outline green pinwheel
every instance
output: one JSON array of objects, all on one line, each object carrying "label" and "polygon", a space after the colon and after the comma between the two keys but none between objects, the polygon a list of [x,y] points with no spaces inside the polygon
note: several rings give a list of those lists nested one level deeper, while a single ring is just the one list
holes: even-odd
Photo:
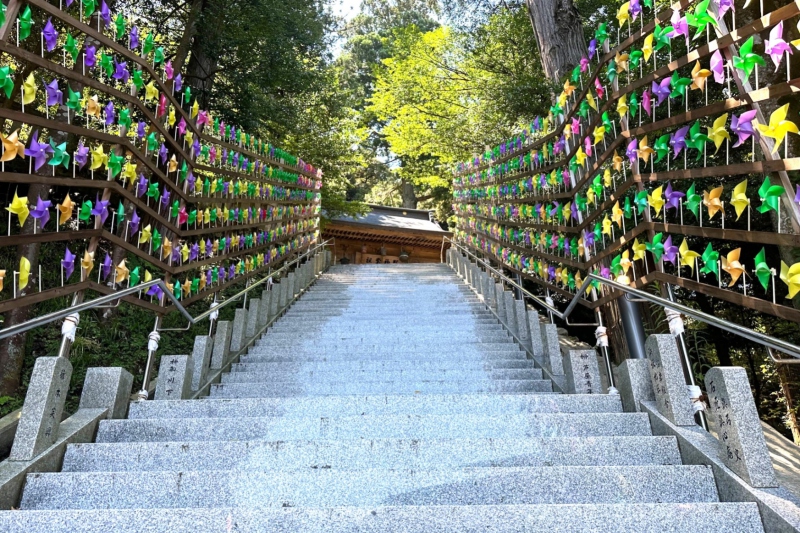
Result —
[{"label": "green pinwheel", "polygon": [[180,299],[182,295],[182,286],[180,282],[176,281],[173,286],[173,291],[172,291],[175,296],[175,297]]},{"label": "green pinwheel", "polygon": [[570,242],[570,252],[572,256],[577,256],[579,252],[578,246],[578,242],[577,237],[573,237]]},{"label": "green pinwheel", "polygon": [[124,156],[118,155],[113,151],[110,151],[108,157],[106,164],[107,169],[111,172],[111,177],[113,178],[117,176],[121,171],[122,164],[125,160]]},{"label": "green pinwheel", "polygon": [[632,208],[631,201],[630,197],[626,197],[625,200],[623,210],[624,217],[627,219],[631,219],[632,217]]},{"label": "green pinwheel", "polygon": [[629,55],[629,65],[631,69],[638,68],[640,62],[643,57],[643,51],[639,50],[633,50]]},{"label": "green pinwheel", "polygon": [[696,29],[695,39],[700,36],[708,24],[715,26],[717,26],[717,22],[715,18],[708,13],[708,8],[711,0],[704,0],[697,5],[692,13],[688,13],[686,16],[686,20],[689,26]]},{"label": "green pinwheel", "polygon": [[0,26],[1,26],[5,23],[6,17],[6,9],[7,9],[5,4],[1,4],[3,5],[0,5]]},{"label": "green pinwheel", "polygon": [[614,127],[611,121],[607,111],[602,114],[602,122],[607,134],[614,131]]},{"label": "green pinwheel", "polygon": [[171,208],[171,218],[174,218],[178,216],[180,209],[180,204],[178,200],[175,200]]},{"label": "green pinwheel", "polygon": [[610,267],[611,273],[616,277],[620,276],[623,272],[623,269],[621,265],[621,255],[616,255],[612,260]]},{"label": "green pinwheel", "polygon": [[640,105],[637,93],[634,91],[631,95],[629,102],[629,109],[632,116],[636,117]]},{"label": "green pinwheel", "polygon": [[670,134],[665,134],[658,138],[654,144],[654,148],[657,154],[656,163],[660,162],[660,161],[670,153],[670,148],[669,144],[670,138]]},{"label": "green pinwheel", "polygon": [[697,218],[699,215],[699,207],[702,203],[703,199],[702,196],[696,193],[696,186],[693,182],[686,194],[686,200],[684,204],[687,209],[689,209]]},{"label": "green pinwheel", "polygon": [[[574,82],[578,82],[580,79],[580,64],[573,69],[573,70],[571,74],[571,81]],[[249,139],[246,140],[245,146],[249,145]]]},{"label": "green pinwheel", "polygon": [[120,201],[118,205],[117,212],[116,211],[118,221],[122,221],[124,217],[125,213],[124,205],[122,201]]},{"label": "green pinwheel", "polygon": [[137,88],[137,92],[141,90],[144,85],[143,78],[142,79],[143,73],[141,69],[134,71],[132,77],[132,83]]},{"label": "green pinwheel", "polygon": [[151,132],[146,138],[147,146],[147,150],[151,152],[156,152],[158,149],[158,141],[155,132]]},{"label": "green pinwheel", "polygon": [[578,115],[583,118],[588,118],[589,114],[590,107],[587,100],[582,100],[580,106],[579,105]]},{"label": "green pinwheel", "polygon": [[120,40],[124,37],[126,28],[125,25],[125,19],[122,14],[118,14],[114,20],[115,30],[115,39]]},{"label": "green pinwheel", "polygon": [[81,102],[80,103],[81,97],[80,93],[72,90],[71,86],[67,82],[68,96],[66,103],[66,106],[70,109],[77,113],[82,109]]},{"label": "green pinwheel", "polygon": [[52,139],[50,141],[50,145],[53,151],[53,154],[48,164],[54,167],[62,166],[66,169],[69,169],[70,157],[69,153],[67,151],[67,144],[66,142],[56,145]]},{"label": "green pinwheel", "polygon": [[211,209],[210,210],[210,222],[216,222],[217,218],[217,210],[213,208]]},{"label": "green pinwheel", "polygon": [[187,222],[190,225],[195,224],[197,220],[197,217],[198,213],[196,209],[193,209],[189,214],[189,216]]},{"label": "green pinwheel", "polygon": [[691,78],[681,78],[677,70],[672,75],[670,82],[671,89],[670,96],[672,98],[684,98],[687,92],[687,88],[692,82]]},{"label": "green pinwheel", "polygon": [[693,124],[685,141],[687,148],[692,148],[698,151],[697,160],[701,159],[704,153],[705,145],[709,140],[708,136],[706,134],[702,133],[700,121],[698,120]]},{"label": "green pinwheel", "polygon": [[637,193],[634,200],[634,203],[639,213],[645,213],[649,209],[648,205],[648,201],[647,197],[648,195],[646,189]]},{"label": "green pinwheel", "polygon": [[595,239],[601,239],[602,237],[602,226],[600,221],[597,221],[595,225],[593,232],[595,237]]},{"label": "green pinwheel", "polygon": [[772,274],[771,270],[766,262],[765,253],[765,249],[763,248],[756,256],[754,261],[755,263],[755,273],[765,291],[768,290]]},{"label": "green pinwheel", "polygon": [[579,211],[583,211],[586,209],[587,205],[587,201],[586,197],[578,193],[575,197],[575,203],[576,207]]},{"label": "green pinwheel", "polygon": [[72,57],[73,62],[77,61],[77,58],[79,54],[79,50],[76,43],[75,39],[71,34],[67,34],[64,46],[63,47],[66,52]]},{"label": "green pinwheel", "polygon": [[149,33],[145,39],[142,45],[142,55],[146,57],[148,55],[153,51],[154,45],[154,40],[153,33]]},{"label": "green pinwheel", "polygon": [[606,72],[607,78],[612,84],[617,77],[616,63],[614,59],[611,59],[608,64]]},{"label": "green pinwheel", "polygon": [[210,179],[206,178],[203,183],[203,195],[208,196],[210,193]]},{"label": "green pinwheel", "polygon": [[719,275],[718,268],[719,252],[714,251],[710,242],[701,257],[704,266],[700,270],[701,273]]},{"label": "green pinwheel", "polygon": [[780,197],[785,191],[783,187],[771,184],[769,177],[765,177],[765,179],[758,191],[762,204],[757,208],[760,213],[766,213],[772,210],[778,212]]},{"label": "green pinwheel", "polygon": [[91,214],[93,207],[91,200],[85,200],[82,204],[78,216],[79,220],[87,221],[91,218]]},{"label": "green pinwheel", "polygon": [[95,0],[80,0],[83,8],[83,17],[88,20],[96,10],[96,4]]},{"label": "green pinwheel", "polygon": [[188,168],[186,161],[184,160],[179,171],[179,176],[180,182],[182,182],[187,178]]},{"label": "green pinwheel", "polygon": [[199,292],[199,278],[194,278],[191,283],[190,290],[193,294]]},{"label": "green pinwheel", "polygon": [[140,280],[140,267],[135,267],[134,269],[130,271],[129,278],[129,287],[133,287],[139,284]]},{"label": "green pinwheel", "polygon": [[191,88],[187,85],[184,90],[184,102],[188,104],[191,100],[192,97]]},{"label": "green pinwheel", "polygon": [[0,88],[6,95],[10,99],[13,93],[14,87],[13,77],[12,72],[10,66],[0,67]]},{"label": "green pinwheel", "polygon": [[153,199],[157,201],[160,197],[160,193],[159,191],[158,184],[154,182],[150,184],[146,193],[146,196]]},{"label": "green pinwheel", "polygon": [[126,129],[130,129],[132,122],[130,115],[130,108],[124,108],[120,110],[118,117],[118,124]]},{"label": "green pinwheel", "polygon": [[160,46],[156,48],[154,56],[154,63],[157,65],[161,63],[165,60],[165,52],[163,47]]},{"label": "green pinwheel", "polygon": [[113,61],[111,56],[101,52],[100,66],[106,73],[107,76],[110,77],[114,74],[114,66]]},{"label": "green pinwheel", "polygon": [[739,54],[733,57],[733,67],[743,72],[745,79],[749,79],[756,65],[765,66],[766,64],[764,59],[758,54],[753,52],[754,38],[752,35],[739,49]]},{"label": "green pinwheel", "polygon": [[607,23],[601,23],[598,27],[595,33],[595,39],[597,40],[598,46],[602,46],[604,42],[608,40]]},{"label": "green pinwheel", "polygon": [[[577,158],[578,157],[574,156],[570,159],[569,164],[569,169],[574,173],[575,173],[580,169],[579,165],[577,161]],[[563,183],[563,177],[559,173],[557,177],[557,182],[559,183]]]},{"label": "green pinwheel", "polygon": [[161,248],[162,242],[162,236],[157,229],[154,229],[152,235],[151,241],[152,245],[152,251],[156,251]]},{"label": "green pinwheel", "polygon": [[576,288],[576,282],[575,277],[573,272],[568,272],[568,286],[571,290],[575,290]]},{"label": "green pinwheel", "polygon": [[603,187],[602,180],[601,176],[595,176],[595,177],[591,186],[595,194],[598,198],[602,195],[603,191]]},{"label": "green pinwheel", "polygon": [[32,14],[30,6],[26,6],[24,12],[19,16],[18,23],[19,21],[18,32],[18,38],[20,42],[26,39],[30,36],[33,22],[32,19]]},{"label": "green pinwheel", "polygon": [[663,233],[657,233],[653,238],[652,242],[645,243],[646,250],[652,253],[655,259],[656,263],[660,262],[665,250],[664,244],[662,242],[663,237]]},{"label": "green pinwheel", "polygon": [[560,105],[557,102],[556,104],[550,107],[550,113],[555,117],[556,117],[563,114],[563,110]]},{"label": "green pinwheel", "polygon": [[665,47],[670,49],[671,45],[670,39],[674,30],[673,26],[669,26],[662,28],[656,23],[653,34],[654,38],[654,50],[659,51]]}]

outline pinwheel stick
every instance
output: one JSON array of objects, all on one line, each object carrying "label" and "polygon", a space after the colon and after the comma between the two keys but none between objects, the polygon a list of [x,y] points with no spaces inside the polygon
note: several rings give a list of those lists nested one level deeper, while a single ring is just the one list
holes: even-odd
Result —
[{"label": "pinwheel stick", "polygon": [[724,201],[721,201],[721,209],[720,211],[722,216],[721,218],[722,228],[724,231],[725,227],[725,220],[726,218],[724,209],[725,205]]},{"label": "pinwheel stick", "polygon": [[8,236],[12,235],[11,234],[11,227],[12,223],[11,216],[12,216],[10,210],[8,213],[8,227],[7,225],[8,231]]},{"label": "pinwheel stick", "polygon": [[696,256],[694,260],[695,262],[695,266],[694,270],[696,275],[696,279],[698,283],[700,283],[698,258]]},{"label": "pinwheel stick", "polygon": [[721,275],[721,262],[719,259],[717,262],[717,268],[718,288],[722,288]]}]

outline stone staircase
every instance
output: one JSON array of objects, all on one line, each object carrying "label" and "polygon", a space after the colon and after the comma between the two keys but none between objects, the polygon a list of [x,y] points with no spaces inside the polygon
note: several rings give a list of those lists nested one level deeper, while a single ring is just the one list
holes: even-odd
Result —
[{"label": "stone staircase", "polygon": [[746,532],[764,531],[755,503],[720,503],[710,467],[682,465],[676,439],[653,436],[646,413],[623,413],[619,396],[558,394],[495,317],[446,265],[333,266],[240,360],[205,399],[132,403],[128,420],[102,420],[95,443],[69,445],[60,473],[29,474],[19,511],[0,513],[1,532],[426,532],[707,531]]}]

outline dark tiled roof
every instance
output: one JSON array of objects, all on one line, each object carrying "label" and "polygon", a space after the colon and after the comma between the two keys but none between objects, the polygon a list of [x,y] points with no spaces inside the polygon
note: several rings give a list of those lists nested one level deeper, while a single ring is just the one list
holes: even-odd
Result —
[{"label": "dark tiled roof", "polygon": [[364,215],[356,218],[343,216],[332,220],[347,223],[391,229],[391,228],[431,232],[442,234],[449,234],[436,223],[430,220],[430,211],[373,205],[369,205],[371,211]]}]

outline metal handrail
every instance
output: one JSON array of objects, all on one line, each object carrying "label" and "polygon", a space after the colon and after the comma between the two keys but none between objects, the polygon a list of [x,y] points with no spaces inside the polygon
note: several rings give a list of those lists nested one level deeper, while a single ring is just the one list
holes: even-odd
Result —
[{"label": "metal handrail", "polygon": [[[766,347],[771,361],[782,364],[800,364],[800,347],[791,343],[758,332],[740,325],[723,320],[703,312],[632,287],[602,277],[593,273],[589,273],[564,311],[560,312],[539,298],[523,288],[512,279],[493,268],[484,260],[478,257],[462,245],[451,240],[452,244],[466,252],[501,277],[508,283],[520,289],[527,295],[562,320],[566,320],[574,310],[581,296],[594,281],[624,293],[630,294],[642,300],[671,309],[693,319],[716,327],[742,337]],[[799,361],[790,361],[779,359],[772,354],[773,349],[793,357]]]},{"label": "metal handrail", "polygon": [[193,325],[198,323],[224,307],[236,301],[246,294],[269,281],[270,277],[287,269],[315,251],[327,245],[331,241],[326,241],[309,248],[302,254],[261,280],[251,285],[224,301],[195,317],[191,315],[162,279],[152,280],[142,284],[117,291],[113,294],[107,295],[38,317],[0,331],[0,340],[44,325],[66,317],[70,315],[98,307],[105,304],[156,286],[160,286],[164,294],[174,305],[177,310]]}]

